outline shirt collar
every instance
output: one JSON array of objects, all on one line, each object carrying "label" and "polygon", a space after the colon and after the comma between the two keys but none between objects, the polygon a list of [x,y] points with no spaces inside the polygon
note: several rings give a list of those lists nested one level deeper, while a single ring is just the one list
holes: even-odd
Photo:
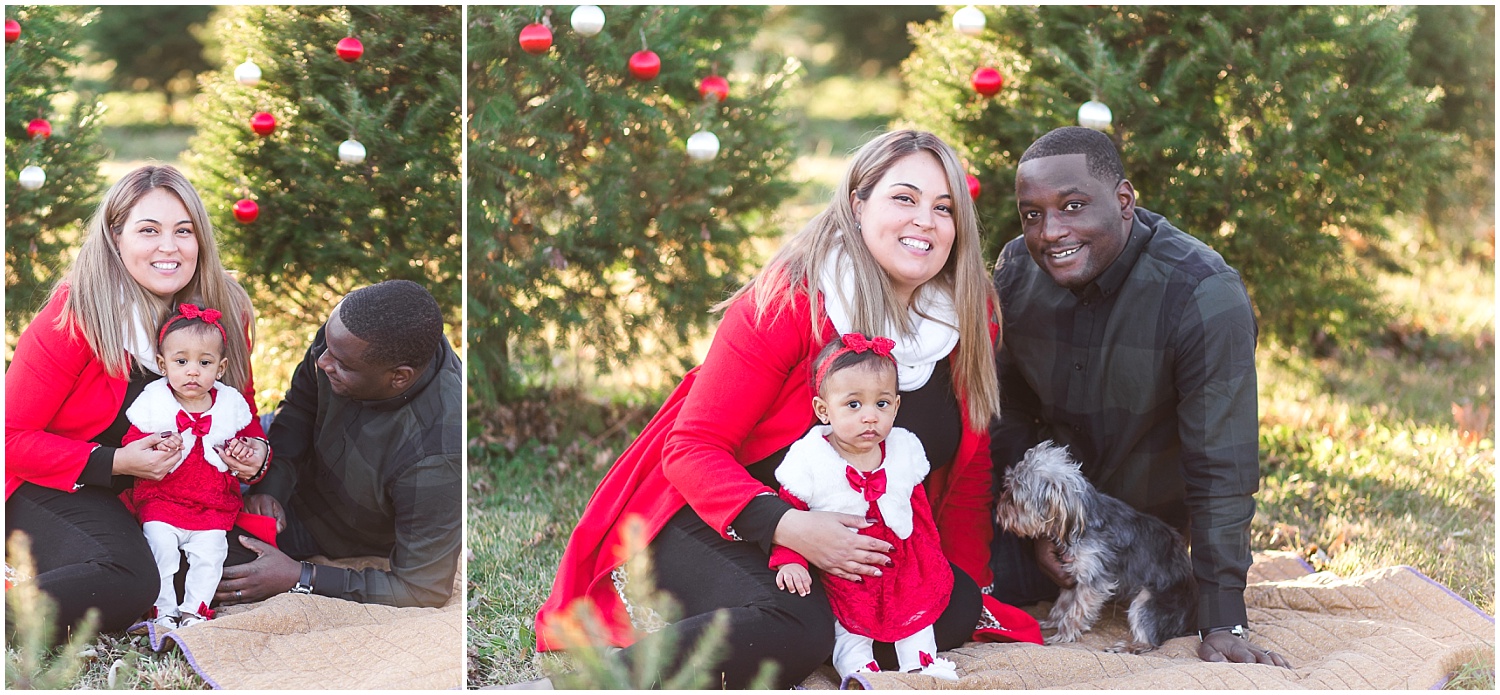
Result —
[{"label": "shirt collar", "polygon": [[1120,254],[1094,281],[1081,290],[1075,291],[1076,295],[1080,297],[1098,296],[1109,297],[1118,291],[1132,271],[1145,247],[1154,236],[1155,228],[1146,225],[1139,214],[1134,214],[1130,236]]}]

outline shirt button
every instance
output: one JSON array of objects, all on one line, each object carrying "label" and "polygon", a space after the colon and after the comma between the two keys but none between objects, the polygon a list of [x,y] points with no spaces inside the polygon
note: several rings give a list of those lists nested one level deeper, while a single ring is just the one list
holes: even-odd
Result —
[{"label": "shirt button", "polygon": [[1075,363],[1074,367],[1075,371],[1081,371],[1083,367],[1081,363]]}]

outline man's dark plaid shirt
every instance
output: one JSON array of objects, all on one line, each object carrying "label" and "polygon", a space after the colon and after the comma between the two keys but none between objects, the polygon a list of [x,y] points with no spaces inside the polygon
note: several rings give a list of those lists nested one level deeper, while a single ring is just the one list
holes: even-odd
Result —
[{"label": "man's dark plaid shirt", "polygon": [[1254,357],[1257,328],[1248,297],[1239,276],[1219,254],[1147,210],[1137,207],[1132,234],[1121,254],[1092,284],[1076,292],[1061,288],[1031,259],[1021,237],[1006,245],[994,277],[1002,304],[1003,344],[996,357],[1002,395],[1002,416],[992,430],[992,454],[998,476],[1036,442],[1049,439],[1068,446],[1095,487],[1180,529],[1189,540],[1199,591],[1199,624],[1202,629],[1246,623],[1243,593],[1250,559],[1248,530],[1259,480],[1257,391]]}]

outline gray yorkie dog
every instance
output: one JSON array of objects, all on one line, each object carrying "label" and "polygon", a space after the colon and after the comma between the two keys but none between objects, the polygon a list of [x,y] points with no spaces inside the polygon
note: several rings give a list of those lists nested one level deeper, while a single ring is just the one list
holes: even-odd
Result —
[{"label": "gray yorkie dog", "polygon": [[1189,633],[1196,611],[1196,586],[1186,546],[1179,533],[1160,519],[1139,512],[1123,502],[1097,491],[1081,472],[1080,465],[1069,456],[1067,449],[1047,440],[1028,451],[1021,461],[1006,472],[996,514],[998,524],[1020,537],[1051,539],[1062,553],[1064,568],[1076,582],[1075,587],[1063,589],[1043,626],[1057,629],[1046,643],[1073,642],[1096,623],[1104,603],[1112,598],[1128,603],[1128,622],[1133,640],[1117,644],[1111,651],[1126,651],[1137,654],[1153,650],[1166,640]]}]

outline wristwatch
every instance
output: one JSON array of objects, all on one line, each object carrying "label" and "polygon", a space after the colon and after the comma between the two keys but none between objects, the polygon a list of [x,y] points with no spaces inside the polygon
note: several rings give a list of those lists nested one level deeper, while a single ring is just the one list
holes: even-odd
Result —
[{"label": "wristwatch", "polygon": [[1212,628],[1199,631],[1200,641],[1204,640],[1206,636],[1215,632],[1227,631],[1234,636],[1243,639],[1247,637],[1247,628],[1243,625],[1225,626]]},{"label": "wristwatch", "polygon": [[297,583],[290,591],[291,593],[308,594],[312,593],[313,586],[312,586],[314,567],[312,563],[302,560],[300,577]]}]

